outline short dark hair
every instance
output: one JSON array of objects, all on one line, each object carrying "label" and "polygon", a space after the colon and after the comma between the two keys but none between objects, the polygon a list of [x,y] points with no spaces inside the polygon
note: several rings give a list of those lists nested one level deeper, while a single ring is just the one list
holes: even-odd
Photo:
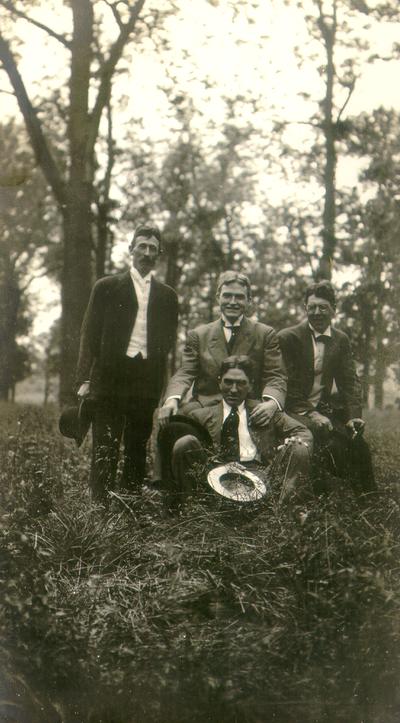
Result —
[{"label": "short dark hair", "polygon": [[251,382],[253,381],[254,373],[252,360],[246,355],[233,355],[226,358],[222,363],[220,367],[220,373],[219,375],[221,379],[229,369],[239,369],[243,371]]},{"label": "short dark hair", "polygon": [[217,286],[217,293],[218,295],[223,285],[237,282],[245,288],[247,292],[248,299],[251,299],[251,287],[249,278],[244,274],[233,270],[229,270],[221,273],[218,279]]},{"label": "short dark hair", "polygon": [[136,227],[131,244],[132,248],[134,246],[137,239],[139,237],[151,238],[152,237],[156,238],[159,244],[159,251],[161,252],[162,241],[161,237],[161,233],[158,227],[154,225],[145,224],[141,224]]},{"label": "short dark hair", "polygon": [[314,295],[318,297],[322,298],[329,302],[334,309],[336,306],[335,291],[332,285],[329,281],[325,280],[321,280],[313,283],[308,286],[305,292],[305,296],[304,300],[306,305],[310,296]]}]

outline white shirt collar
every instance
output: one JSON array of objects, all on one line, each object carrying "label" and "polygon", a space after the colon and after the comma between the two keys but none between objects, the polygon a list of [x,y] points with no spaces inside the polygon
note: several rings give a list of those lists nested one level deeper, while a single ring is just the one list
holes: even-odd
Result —
[{"label": "white shirt collar", "polygon": [[221,314],[221,318],[224,325],[225,326],[229,327],[234,326],[240,326],[242,322],[243,318],[243,315],[241,315],[238,319],[237,318],[233,324],[226,318],[224,314]]},{"label": "white shirt collar", "polygon": [[313,327],[309,322],[309,327],[315,339],[317,340],[319,336],[327,336],[331,337],[332,336],[331,329],[331,325],[330,325],[326,328],[324,332],[319,332],[313,328]]},{"label": "white shirt collar", "polygon": [[[223,420],[224,418],[224,421],[231,411],[232,407],[223,399],[222,398],[223,406]],[[240,414],[244,411],[245,407],[245,402],[243,401],[237,408],[239,414]]]},{"label": "white shirt collar", "polygon": [[142,277],[140,273],[138,271],[134,266],[131,266],[130,270],[130,274],[132,279],[134,283],[139,283],[140,285],[144,285],[151,282],[151,278],[154,276],[155,272],[156,271],[152,270],[144,277]]}]

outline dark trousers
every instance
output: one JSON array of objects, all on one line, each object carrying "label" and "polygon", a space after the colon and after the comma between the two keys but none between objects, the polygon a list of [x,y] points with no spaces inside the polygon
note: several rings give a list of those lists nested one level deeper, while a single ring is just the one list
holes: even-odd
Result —
[{"label": "dark trousers", "polygon": [[342,478],[350,483],[355,492],[364,493],[376,490],[376,486],[370,449],[368,444],[362,435],[357,435],[353,440],[340,415],[334,413],[329,416],[333,426],[333,431],[327,435],[316,430],[311,419],[306,415],[290,414],[293,418],[300,421],[312,431],[314,438],[314,454],[312,466],[313,476],[318,491],[319,485],[323,489],[330,475]]},{"label": "dark trousers", "polygon": [[172,467],[172,460],[175,443],[182,437],[189,435],[199,440],[200,444],[205,444],[211,447],[212,443],[207,432],[199,429],[199,424],[194,424],[190,418],[184,419],[177,421],[173,416],[166,427],[160,430],[158,438],[158,444],[160,456],[161,468],[161,476],[164,481],[171,485],[175,477]]},{"label": "dark trousers", "polygon": [[132,491],[139,489],[145,475],[147,443],[151,435],[153,423],[153,415],[159,401],[149,396],[148,381],[146,377],[147,361],[136,357],[134,360],[126,359],[122,370],[119,387],[115,396],[96,399],[92,426],[93,436],[92,459],[90,478],[90,483],[93,499],[99,501],[106,501],[107,492],[115,489],[116,476],[120,445],[122,438],[124,447],[122,474],[120,486],[123,490]]}]

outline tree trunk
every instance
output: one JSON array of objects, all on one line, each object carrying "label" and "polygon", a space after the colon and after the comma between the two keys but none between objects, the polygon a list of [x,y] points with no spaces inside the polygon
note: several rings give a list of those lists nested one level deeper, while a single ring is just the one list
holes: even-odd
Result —
[{"label": "tree trunk", "polygon": [[363,335],[363,370],[361,382],[362,388],[362,400],[363,404],[367,409],[369,406],[370,375],[371,367],[371,362],[373,353],[372,344],[371,332],[374,323],[373,316],[373,308],[366,297],[362,302],[360,310]]},{"label": "tree trunk", "polygon": [[383,388],[386,372],[386,365],[385,352],[383,344],[383,321],[382,308],[380,299],[378,299],[376,318],[376,357],[375,366],[374,389],[374,406],[379,409],[383,408],[384,395]]},{"label": "tree trunk", "polygon": [[20,292],[17,281],[13,278],[14,270],[12,266],[7,259],[1,259],[0,278],[0,399],[7,402],[13,383],[13,368],[16,357],[16,343],[18,316],[20,304]]},{"label": "tree trunk", "polygon": [[64,225],[64,248],[61,302],[62,306],[61,327],[61,343],[60,402],[65,403],[71,401],[75,394],[75,372],[79,347],[79,334],[83,316],[89,297],[92,283],[91,266],[91,238],[90,205],[85,197],[88,191],[87,187],[79,195],[78,186],[74,185],[73,191],[68,206],[68,212]]},{"label": "tree trunk", "polygon": [[108,223],[108,203],[102,202],[97,205],[97,218],[96,227],[97,231],[96,240],[96,250],[95,269],[96,279],[103,277],[107,272],[107,266],[109,265],[110,247],[110,235]]},{"label": "tree trunk", "polygon": [[337,160],[335,142],[335,123],[333,119],[333,94],[335,74],[334,55],[334,49],[336,29],[336,0],[334,0],[332,16],[327,23],[320,8],[320,27],[324,42],[326,53],[326,91],[323,103],[323,128],[325,147],[325,157],[324,180],[325,198],[324,202],[322,238],[323,247],[318,272],[318,278],[331,279],[333,254],[335,249],[335,223],[336,211],[335,196],[336,168]]},{"label": "tree trunk", "polygon": [[93,8],[90,0],[71,0],[74,30],[72,43],[70,85],[70,111],[68,127],[68,136],[70,151],[70,164],[69,177],[66,192],[67,200],[63,226],[64,242],[61,302],[62,308],[61,337],[61,350],[60,401],[65,404],[75,396],[74,379],[79,346],[79,332],[85,308],[89,298],[92,280],[91,267],[92,234],[91,221],[91,210],[94,161],[92,152],[88,152],[89,126],[89,111],[88,107],[93,36]]}]

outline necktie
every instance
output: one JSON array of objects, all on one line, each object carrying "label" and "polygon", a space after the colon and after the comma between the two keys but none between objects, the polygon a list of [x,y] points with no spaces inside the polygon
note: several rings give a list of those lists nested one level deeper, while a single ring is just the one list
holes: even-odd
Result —
[{"label": "necktie", "polygon": [[326,344],[330,342],[331,341],[331,337],[328,335],[321,334],[317,336],[315,335],[314,334],[314,338],[316,342],[320,342],[324,344]]},{"label": "necktie", "polygon": [[231,334],[229,341],[227,341],[227,346],[229,354],[231,354],[232,353],[235,339],[238,334],[240,327],[239,325],[233,326],[229,325],[225,325],[225,328],[229,330]]},{"label": "necktie", "polygon": [[223,424],[221,432],[221,448],[223,457],[225,461],[240,461],[240,451],[239,434],[238,430],[239,426],[239,416],[237,407],[232,407],[230,412]]}]

